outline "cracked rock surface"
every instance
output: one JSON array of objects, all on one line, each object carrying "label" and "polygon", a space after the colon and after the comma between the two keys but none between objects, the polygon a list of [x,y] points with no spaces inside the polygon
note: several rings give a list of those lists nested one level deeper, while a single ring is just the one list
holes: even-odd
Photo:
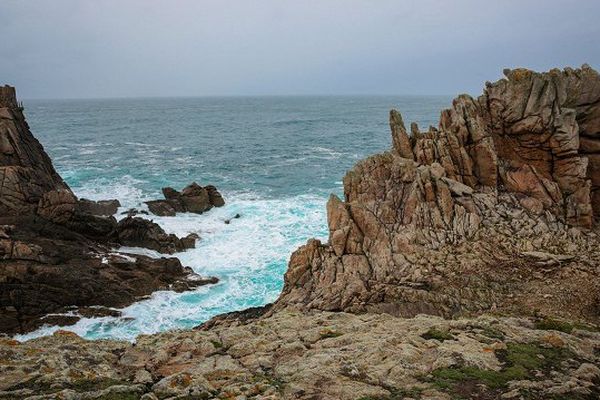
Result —
[{"label": "cracked rock surface", "polygon": [[483,316],[473,319],[446,320],[439,317],[421,315],[410,320],[385,314],[355,314],[322,312],[302,312],[285,310],[268,317],[244,323],[231,321],[202,330],[171,332],[139,337],[135,344],[116,341],[86,341],[69,332],[59,331],[52,336],[21,343],[9,340],[0,341],[0,399],[328,399],[387,399],[520,398],[521,394],[531,393],[530,399],[566,398],[573,399],[593,399],[600,394],[600,374],[599,363],[600,335],[593,326],[580,326],[567,333],[549,329],[532,320]]}]

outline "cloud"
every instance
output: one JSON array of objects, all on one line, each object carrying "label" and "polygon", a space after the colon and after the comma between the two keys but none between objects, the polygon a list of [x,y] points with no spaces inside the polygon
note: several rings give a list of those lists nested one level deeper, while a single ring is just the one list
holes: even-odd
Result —
[{"label": "cloud", "polygon": [[567,7],[560,1],[472,1],[306,0],[295,2],[276,0],[162,1],[154,0],[102,1],[58,0],[27,1],[3,0],[0,5],[0,76],[4,82],[17,85],[22,97],[109,97],[291,94],[451,94],[459,92],[479,93],[484,81],[497,79],[504,67],[525,66],[544,70],[556,66],[578,66],[585,62],[600,67],[600,29],[596,20],[600,12],[600,3],[594,0],[578,2],[577,6]]}]

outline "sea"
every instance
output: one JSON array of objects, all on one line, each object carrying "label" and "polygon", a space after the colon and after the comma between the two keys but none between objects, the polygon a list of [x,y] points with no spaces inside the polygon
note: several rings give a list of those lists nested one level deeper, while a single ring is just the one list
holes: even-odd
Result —
[{"label": "sea", "polygon": [[[201,214],[182,213],[172,217],[149,216],[168,232],[182,236],[196,232],[200,237],[195,248],[174,255],[202,276],[217,276],[221,282],[184,293],[160,291],[121,310],[122,317],[83,318],[73,326],[63,327],[89,339],[121,339],[133,341],[138,335],[194,327],[218,314],[266,304],[275,300],[283,286],[283,278],[291,252],[313,237],[326,241],[328,235],[325,206],[330,193],[343,194],[342,178],[361,158],[390,149],[391,139],[388,123],[388,111],[394,107],[401,112],[407,125],[414,120],[422,129],[437,125],[441,110],[450,106],[451,96],[360,96],[278,97],[225,97],[56,100],[24,100],[25,114],[32,131],[50,155],[56,169],[79,197],[96,200],[117,198],[122,205],[115,217],[123,218],[122,212],[130,208],[146,209],[144,201],[162,198],[161,188],[167,186],[181,189],[192,182],[215,185],[225,197],[226,205]],[[47,325],[35,331],[15,338],[23,340],[51,334],[62,327]],[[136,248],[120,248],[123,252],[161,257],[157,252]],[[241,217],[226,224],[237,213]]]}]

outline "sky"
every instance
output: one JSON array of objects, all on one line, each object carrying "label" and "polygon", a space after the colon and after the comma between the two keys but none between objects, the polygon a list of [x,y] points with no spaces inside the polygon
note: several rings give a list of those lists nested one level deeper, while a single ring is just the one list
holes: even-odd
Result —
[{"label": "sky", "polygon": [[294,0],[0,0],[0,84],[16,85],[20,98],[75,98],[176,96],[391,94],[400,95],[480,93],[485,82],[500,79],[504,68],[525,67],[541,70],[586,64],[600,69],[600,1],[510,0],[494,1],[402,0]]}]

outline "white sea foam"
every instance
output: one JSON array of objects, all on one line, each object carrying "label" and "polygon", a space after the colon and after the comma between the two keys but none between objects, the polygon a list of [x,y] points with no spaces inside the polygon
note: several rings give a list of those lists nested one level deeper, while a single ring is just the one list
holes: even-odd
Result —
[{"label": "white sea foam", "polygon": [[74,189],[78,197],[94,200],[118,199],[122,205],[120,212],[132,207],[139,207],[145,197],[142,191],[137,186],[141,181],[129,175],[126,175],[117,180],[93,179]]},{"label": "white sea foam", "polygon": [[[203,286],[191,292],[179,293],[167,291],[155,292],[148,298],[122,309],[122,317],[83,318],[74,325],[63,328],[90,339],[111,338],[135,340],[136,335],[152,333],[169,329],[190,328],[217,314],[264,304],[275,300],[281,290],[283,276],[291,252],[312,237],[324,239],[327,233],[325,211],[326,198],[322,196],[304,195],[280,199],[261,199],[254,195],[226,194],[227,206],[213,209],[201,215],[185,213],[172,217],[152,217],[168,232],[182,236],[194,232],[201,236],[195,248],[176,254],[184,264],[203,276],[217,276],[220,280],[219,284]],[[45,326],[32,333],[16,336],[19,341],[54,333],[59,327]],[[165,256],[147,249],[121,247],[115,251],[132,255],[140,254],[156,257]],[[121,199],[123,203],[135,205],[138,194],[134,191],[129,191],[131,198]],[[117,194],[121,189],[112,188],[108,192]],[[232,218],[239,213],[241,218]]]}]

